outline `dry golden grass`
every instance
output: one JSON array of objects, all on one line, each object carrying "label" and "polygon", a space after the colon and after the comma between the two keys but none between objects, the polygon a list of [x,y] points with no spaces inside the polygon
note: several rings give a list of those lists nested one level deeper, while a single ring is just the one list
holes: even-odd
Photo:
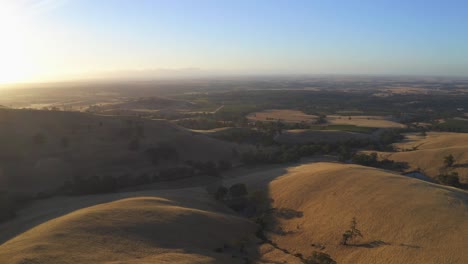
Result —
[{"label": "dry golden grass", "polygon": [[[468,183],[468,134],[462,133],[436,132],[429,132],[426,137],[418,134],[407,134],[404,142],[393,145],[401,152],[391,153],[380,153],[380,155],[389,159],[402,162],[407,162],[410,166],[410,170],[420,169],[422,172],[431,177],[436,177],[444,167],[444,157],[451,154],[455,157],[455,165],[448,171],[455,171],[459,173],[460,180],[465,183]],[[417,149],[413,151],[402,151],[405,150],[412,150],[413,148]]]},{"label": "dry golden grass", "polygon": [[236,216],[211,199],[203,189],[186,189],[174,191],[159,192],[157,196],[144,196],[122,199],[116,194],[113,201],[81,209],[49,221],[35,227],[0,246],[0,263],[61,263],[85,264],[92,263],[239,263],[239,258],[233,259],[230,254],[222,254],[214,252],[215,248],[221,247],[225,244],[233,245],[246,238],[252,237],[256,227],[247,219]]},{"label": "dry golden grass", "polygon": [[[165,190],[50,199],[38,202],[39,206],[23,210],[19,216],[33,223],[41,219],[45,221],[54,215],[63,215],[39,225],[19,235],[0,246],[0,263],[239,263],[243,263],[242,258],[231,258],[232,252],[215,253],[213,249],[229,244],[234,245],[249,237],[249,258],[255,263],[302,263],[291,254],[300,253],[306,256],[317,250],[329,253],[339,264],[354,263],[391,264],[409,263],[418,264],[436,263],[464,264],[468,258],[468,253],[465,249],[468,242],[468,192],[425,182],[378,169],[354,165],[324,162],[317,162],[293,167],[271,166],[249,172],[242,171],[225,179],[224,185],[229,186],[236,182],[245,182],[250,190],[264,189],[272,199],[271,207],[296,212],[298,216],[287,219],[278,214],[268,217],[267,236],[281,248],[288,250],[289,254],[274,248],[268,244],[259,245],[253,237],[256,227],[250,220],[236,216],[221,204],[216,202],[201,188]],[[355,241],[349,246],[340,245],[341,234],[348,228],[351,217],[356,217],[364,238]]]},{"label": "dry golden grass", "polygon": [[[467,263],[468,255],[466,248],[468,244],[468,192],[424,182],[373,168],[332,163],[317,163],[290,168],[286,173],[269,184],[269,192],[275,208],[282,208],[302,212],[303,216],[290,219],[275,217],[270,221],[271,229],[267,236],[280,246],[292,253],[301,253],[308,256],[313,251],[321,248],[339,263],[399,264],[403,263],[422,264],[433,263],[460,264]],[[260,250],[266,263],[284,263],[300,263],[299,260],[265,244]],[[364,238],[354,241],[352,246],[340,246],[341,235],[348,228],[351,217],[356,217]]]},{"label": "dry golden grass", "polygon": [[400,128],[405,127],[404,125],[394,121],[389,120],[387,117],[381,116],[348,116],[332,115],[328,115],[326,119],[327,119],[328,123],[334,125],[351,125],[367,127],[386,128]]},{"label": "dry golden grass", "polygon": [[272,109],[274,110],[266,110],[249,114],[246,118],[252,121],[275,121],[279,120],[283,122],[292,123],[301,123],[299,122],[311,123],[315,122],[318,116],[313,115],[309,115],[297,110],[292,110],[284,109],[278,110]]}]

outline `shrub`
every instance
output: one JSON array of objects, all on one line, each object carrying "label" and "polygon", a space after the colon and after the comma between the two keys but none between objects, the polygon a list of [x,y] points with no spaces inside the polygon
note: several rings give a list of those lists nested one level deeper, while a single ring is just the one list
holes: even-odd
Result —
[{"label": "shrub", "polygon": [[444,163],[445,167],[452,167],[455,162],[455,159],[453,155],[452,154],[448,154],[450,155],[444,157]]},{"label": "shrub", "polygon": [[308,264],[336,264],[336,261],[333,260],[329,254],[328,256],[328,254],[316,251],[314,251],[311,256],[304,260],[303,259],[303,263]]}]

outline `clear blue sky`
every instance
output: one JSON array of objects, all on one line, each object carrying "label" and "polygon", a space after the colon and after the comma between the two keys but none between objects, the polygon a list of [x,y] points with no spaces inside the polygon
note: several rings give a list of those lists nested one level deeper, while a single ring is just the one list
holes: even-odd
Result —
[{"label": "clear blue sky", "polygon": [[464,0],[381,0],[261,1],[221,0],[215,1],[147,0],[53,0],[39,1],[27,0],[14,12],[23,14],[29,41],[35,47],[25,46],[33,60],[36,77],[59,78],[71,73],[81,75],[105,72],[159,69],[174,69],[195,68],[205,72],[253,74],[257,73],[362,74],[468,75],[468,1]]}]

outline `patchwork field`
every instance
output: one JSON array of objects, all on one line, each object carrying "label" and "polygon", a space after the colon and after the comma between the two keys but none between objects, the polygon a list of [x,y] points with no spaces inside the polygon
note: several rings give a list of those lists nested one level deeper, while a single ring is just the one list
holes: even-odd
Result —
[{"label": "patchwork field", "polygon": [[282,122],[291,123],[299,123],[303,122],[308,123],[312,123],[316,121],[318,117],[314,115],[309,115],[297,110],[287,110],[281,109],[283,110],[266,110],[249,114],[246,118],[251,121],[276,121],[278,120]]}]

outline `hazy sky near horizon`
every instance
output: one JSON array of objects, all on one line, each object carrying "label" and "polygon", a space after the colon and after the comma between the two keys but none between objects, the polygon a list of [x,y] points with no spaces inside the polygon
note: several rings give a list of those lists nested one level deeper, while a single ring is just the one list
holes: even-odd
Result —
[{"label": "hazy sky near horizon", "polygon": [[109,77],[131,75],[143,76],[162,73],[156,69],[171,69],[194,74],[395,74],[420,75],[449,75],[468,76],[468,0],[359,0],[257,1],[161,0],[0,0],[0,82],[42,81],[104,76]]}]

